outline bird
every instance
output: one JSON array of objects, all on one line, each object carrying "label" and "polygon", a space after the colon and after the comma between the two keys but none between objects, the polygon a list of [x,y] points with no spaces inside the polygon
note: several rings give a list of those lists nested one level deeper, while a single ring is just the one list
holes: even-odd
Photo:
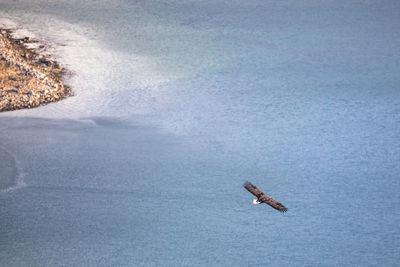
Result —
[{"label": "bird", "polygon": [[258,204],[264,203],[281,212],[286,212],[288,209],[282,204],[271,197],[265,194],[258,188],[251,183],[250,182],[246,182],[243,184],[244,188],[257,197],[258,198],[253,200],[253,204],[257,205]]}]

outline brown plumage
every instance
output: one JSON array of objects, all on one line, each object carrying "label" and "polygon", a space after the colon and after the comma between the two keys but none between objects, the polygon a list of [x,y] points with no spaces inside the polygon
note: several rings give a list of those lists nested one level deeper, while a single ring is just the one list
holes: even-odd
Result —
[{"label": "brown plumage", "polygon": [[[275,209],[281,212],[285,212],[288,210],[284,205],[270,197],[266,195],[258,188],[249,182],[245,182],[243,186],[251,193],[257,197],[257,201],[260,203],[264,203],[269,205]],[[257,204],[259,203],[254,203]]]}]

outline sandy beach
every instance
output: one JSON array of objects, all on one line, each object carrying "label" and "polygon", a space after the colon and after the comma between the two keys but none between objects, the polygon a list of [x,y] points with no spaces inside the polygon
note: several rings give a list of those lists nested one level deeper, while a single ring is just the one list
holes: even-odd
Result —
[{"label": "sandy beach", "polygon": [[71,95],[71,89],[63,83],[63,78],[67,71],[56,61],[40,52],[46,47],[38,40],[27,36],[20,38],[15,37],[10,29],[0,29],[0,111],[7,111],[26,108],[33,108],[48,103],[58,101],[66,97]]}]

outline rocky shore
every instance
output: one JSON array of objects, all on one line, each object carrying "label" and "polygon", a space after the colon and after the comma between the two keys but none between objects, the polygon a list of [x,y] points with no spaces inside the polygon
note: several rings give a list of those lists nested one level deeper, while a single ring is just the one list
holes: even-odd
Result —
[{"label": "rocky shore", "polygon": [[[57,62],[38,52],[44,46],[39,44],[38,40],[27,37],[21,38],[16,38],[12,36],[12,32],[7,29],[0,29],[0,112],[26,108],[32,108],[43,104],[60,100],[71,95],[71,88],[63,84],[63,78],[67,71]],[[30,47],[36,44],[36,48]]]}]

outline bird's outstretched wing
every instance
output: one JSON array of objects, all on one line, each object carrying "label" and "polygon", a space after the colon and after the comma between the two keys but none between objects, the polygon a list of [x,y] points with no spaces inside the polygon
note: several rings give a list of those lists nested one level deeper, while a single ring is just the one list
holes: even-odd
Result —
[{"label": "bird's outstretched wing", "polygon": [[271,197],[270,197],[266,195],[258,188],[249,182],[246,182],[243,186],[251,193],[257,197],[258,201],[269,205],[275,209],[281,212],[286,212],[288,209],[282,204]]},{"label": "bird's outstretched wing", "polygon": [[269,205],[275,209],[281,212],[286,212],[288,209],[282,204],[271,197],[268,196],[264,194],[259,200],[260,202],[265,203]]},{"label": "bird's outstretched wing", "polygon": [[259,198],[263,195],[265,195],[261,190],[249,182],[245,182],[243,186],[251,193],[258,198]]}]

